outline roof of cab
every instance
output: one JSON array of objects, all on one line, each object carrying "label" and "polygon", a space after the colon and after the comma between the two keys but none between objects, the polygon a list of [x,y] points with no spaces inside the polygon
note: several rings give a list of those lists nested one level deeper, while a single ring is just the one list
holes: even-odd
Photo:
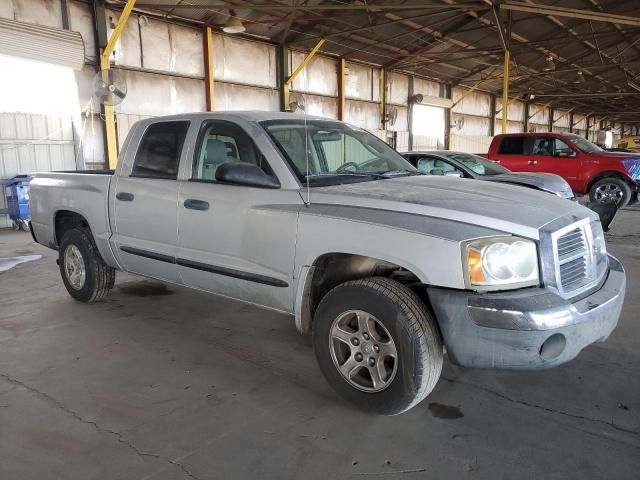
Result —
[{"label": "roof of cab", "polygon": [[335,122],[336,120],[324,117],[287,112],[257,111],[227,111],[205,112],[196,112],[157,117],[146,119],[145,121],[151,123],[162,121],[198,120],[207,119],[225,118],[227,119],[236,117],[239,119],[251,122],[257,122],[273,120],[302,120],[304,119],[318,121],[316,120],[330,121]]}]

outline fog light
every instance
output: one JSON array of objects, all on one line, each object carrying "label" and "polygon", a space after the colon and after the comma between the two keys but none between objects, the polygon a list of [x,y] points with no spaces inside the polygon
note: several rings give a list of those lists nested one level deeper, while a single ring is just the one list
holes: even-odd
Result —
[{"label": "fog light", "polygon": [[561,334],[554,334],[547,339],[542,345],[540,351],[540,355],[543,359],[548,360],[554,359],[560,355],[563,351],[566,345],[566,338]]}]

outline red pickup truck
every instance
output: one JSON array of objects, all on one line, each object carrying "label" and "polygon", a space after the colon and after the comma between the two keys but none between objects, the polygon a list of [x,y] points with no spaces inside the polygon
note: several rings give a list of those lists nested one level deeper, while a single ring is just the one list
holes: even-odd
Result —
[{"label": "red pickup truck", "polygon": [[490,146],[487,158],[496,162],[515,172],[545,172],[557,174],[564,178],[576,193],[588,193],[592,202],[604,203],[615,199],[619,208],[638,200],[640,185],[640,154],[635,154],[607,152],[579,135],[555,133],[523,133],[521,134],[503,134],[495,136]]}]

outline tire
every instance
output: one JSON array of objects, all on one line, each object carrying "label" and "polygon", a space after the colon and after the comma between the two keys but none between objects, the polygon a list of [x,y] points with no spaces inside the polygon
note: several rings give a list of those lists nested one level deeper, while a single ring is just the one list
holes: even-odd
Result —
[{"label": "tire", "polygon": [[606,203],[612,200],[616,201],[619,209],[626,207],[630,203],[632,192],[628,184],[622,179],[615,177],[606,177],[595,182],[591,187],[589,193],[590,201],[596,203]]},{"label": "tire", "polygon": [[[387,415],[396,415],[408,410],[424,399],[434,388],[440,376],[443,362],[443,350],[441,336],[435,321],[417,295],[399,282],[384,277],[373,277],[346,282],[332,289],[321,301],[315,313],[313,325],[313,343],[318,364],[327,381],[339,395],[366,411]],[[371,374],[380,364],[383,372],[376,375],[379,381],[377,388]],[[342,365],[345,371],[351,370],[350,380],[338,369]],[[375,360],[373,369],[368,366],[371,359]],[[395,349],[395,359],[387,355]],[[368,329],[360,328],[366,322]],[[338,340],[334,333],[343,339]]]},{"label": "tire", "polygon": [[113,288],[115,281],[115,269],[105,264],[97,249],[90,230],[85,228],[74,228],[65,233],[60,245],[58,262],[63,282],[68,292],[74,299],[87,303],[91,303],[101,299]]}]

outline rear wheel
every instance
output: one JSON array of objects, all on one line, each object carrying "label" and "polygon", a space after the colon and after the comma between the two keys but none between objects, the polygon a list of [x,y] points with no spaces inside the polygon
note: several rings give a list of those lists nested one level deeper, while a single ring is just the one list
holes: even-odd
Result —
[{"label": "rear wheel", "polygon": [[85,228],[74,228],[65,233],[60,244],[58,263],[63,281],[68,292],[74,299],[88,303],[102,299],[115,284],[115,269],[105,264],[98,251],[90,231]]},{"label": "rear wheel", "polygon": [[631,199],[632,192],[628,184],[622,179],[615,177],[606,177],[595,182],[592,186],[589,193],[591,201],[597,203],[607,203],[613,201],[617,204],[618,208],[623,208],[627,206]]},{"label": "rear wheel", "polygon": [[321,370],[331,386],[344,398],[367,411],[388,415],[399,414],[411,408],[422,400],[433,390],[440,376],[443,360],[443,349],[438,327],[422,302],[415,293],[400,283],[387,278],[373,277],[344,283],[334,288],[322,299],[315,314],[313,326],[313,340],[316,356]]}]

